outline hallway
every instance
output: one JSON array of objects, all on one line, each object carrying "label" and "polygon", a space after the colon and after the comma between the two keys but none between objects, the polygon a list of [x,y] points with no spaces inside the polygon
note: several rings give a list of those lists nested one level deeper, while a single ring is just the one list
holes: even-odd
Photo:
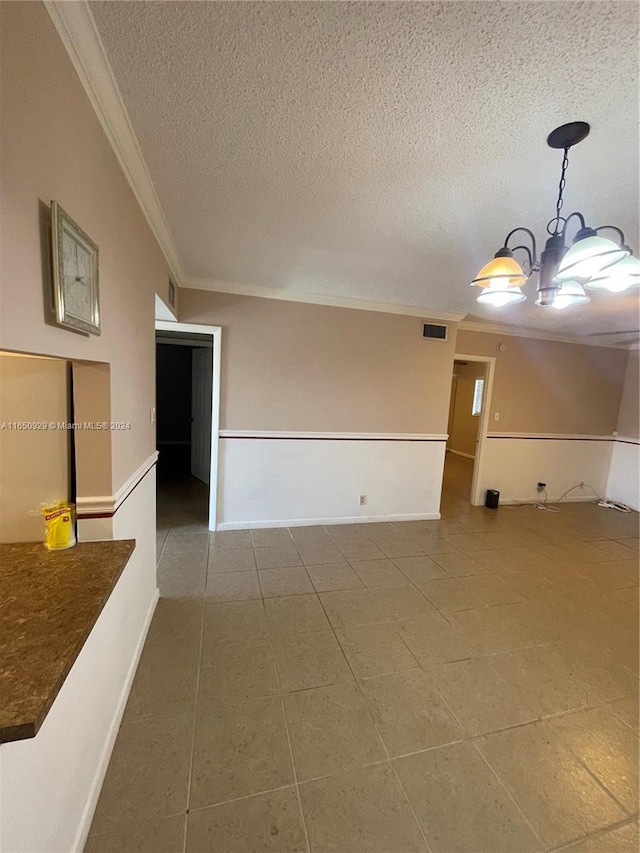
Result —
[{"label": "hallway", "polygon": [[474,460],[447,451],[445,457],[441,503],[441,513],[465,512],[469,509],[474,464]]}]

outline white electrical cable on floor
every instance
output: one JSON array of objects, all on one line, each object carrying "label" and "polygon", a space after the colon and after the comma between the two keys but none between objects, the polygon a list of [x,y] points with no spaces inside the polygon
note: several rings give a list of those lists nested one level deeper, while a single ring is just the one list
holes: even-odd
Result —
[{"label": "white electrical cable on floor", "polygon": [[532,506],[537,509],[555,513],[562,511],[553,505],[559,503],[569,494],[573,491],[580,488],[587,487],[593,492],[596,497],[598,506],[615,509],[622,512],[629,513],[633,511],[627,506],[617,502],[608,501],[600,496],[593,486],[585,482],[581,482],[565,491],[557,500],[553,501],[551,505],[548,504],[548,495],[545,489],[540,494],[544,495],[543,501],[533,502],[522,501],[512,497],[511,500],[515,502],[512,506]]},{"label": "white electrical cable on floor", "polygon": [[611,502],[606,500],[602,500],[598,502],[598,506],[615,509],[622,512],[627,513],[632,512],[631,508],[623,504],[615,502]]}]

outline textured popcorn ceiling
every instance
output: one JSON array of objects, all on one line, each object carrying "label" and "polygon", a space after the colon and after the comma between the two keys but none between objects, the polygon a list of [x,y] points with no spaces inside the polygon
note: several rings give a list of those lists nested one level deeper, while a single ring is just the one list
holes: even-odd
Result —
[{"label": "textured popcorn ceiling", "polygon": [[299,2],[92,2],[91,9],[188,276],[247,285],[420,306],[426,309],[470,312],[478,318],[581,334],[637,327],[638,295],[606,298],[596,293],[590,306],[565,312],[543,311],[532,300],[501,312],[480,307],[467,283],[500,246],[507,231],[520,224],[533,228],[541,242],[554,209],[562,153],[546,147],[547,132],[570,120],[586,120],[593,126],[589,139],[572,151],[564,211],[580,208],[591,224],[618,223],[638,251],[638,5],[625,2]]}]

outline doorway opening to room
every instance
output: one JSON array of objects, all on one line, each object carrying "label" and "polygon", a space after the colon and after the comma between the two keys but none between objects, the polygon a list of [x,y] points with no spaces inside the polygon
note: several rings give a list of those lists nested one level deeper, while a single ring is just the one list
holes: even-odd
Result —
[{"label": "doorway opening to room", "polygon": [[488,429],[495,358],[456,354],[454,360],[447,431],[448,435],[445,458],[442,494],[442,505],[444,509],[459,508],[468,504],[479,505],[484,503],[482,474],[483,454]]},{"label": "doorway opening to room", "polygon": [[159,528],[170,527],[177,532],[216,530],[220,368],[220,328],[173,322],[156,321],[156,444],[158,452],[157,481],[157,515]]}]

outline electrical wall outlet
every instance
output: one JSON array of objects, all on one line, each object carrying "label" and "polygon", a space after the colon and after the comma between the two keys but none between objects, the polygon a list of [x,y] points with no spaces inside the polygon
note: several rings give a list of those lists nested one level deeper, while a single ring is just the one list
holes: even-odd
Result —
[{"label": "electrical wall outlet", "polygon": [[546,487],[547,484],[542,482],[538,482],[537,485],[537,492],[540,493],[544,491]]},{"label": "electrical wall outlet", "polygon": [[494,421],[497,422],[498,422],[500,418],[500,414],[499,412],[495,412],[494,415]]},{"label": "electrical wall outlet", "polygon": [[363,495],[359,495],[359,499],[358,503],[362,506],[367,504],[367,495],[361,494]]}]

